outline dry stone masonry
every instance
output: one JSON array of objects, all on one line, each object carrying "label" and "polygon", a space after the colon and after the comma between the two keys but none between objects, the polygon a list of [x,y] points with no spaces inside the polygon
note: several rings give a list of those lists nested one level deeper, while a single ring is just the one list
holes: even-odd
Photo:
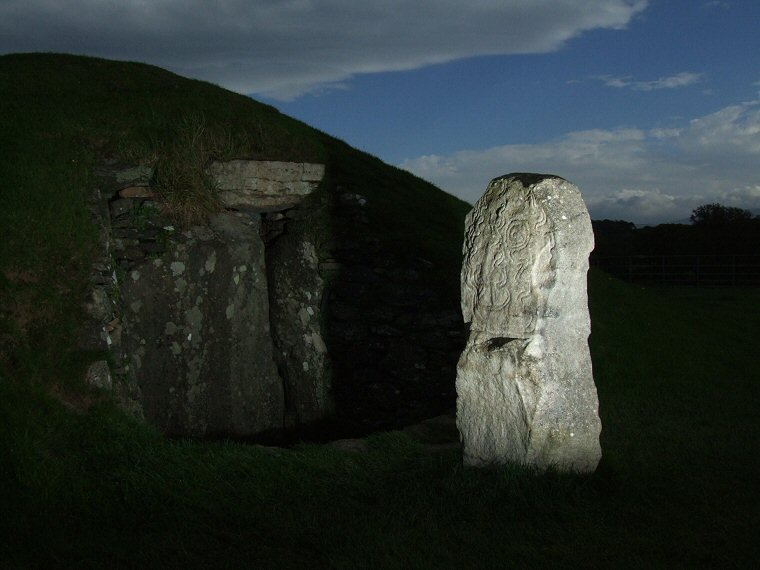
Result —
[{"label": "dry stone masonry", "polygon": [[329,322],[327,341],[332,359],[336,404],[352,435],[401,428],[454,409],[456,396],[454,386],[457,359],[464,345],[464,328],[458,305],[445,298],[437,284],[429,275],[436,268],[431,261],[412,254],[405,258],[382,242],[370,227],[374,202],[350,187],[337,186],[336,191],[334,243],[329,246],[330,257],[319,265],[330,284],[325,307]]},{"label": "dry stone masonry", "polygon": [[461,282],[463,317],[470,326],[469,339],[457,365],[457,424],[461,434],[465,464],[474,465],[513,462],[545,469],[549,467],[580,472],[593,472],[600,459],[598,403],[587,340],[590,332],[586,287],[589,254],[594,245],[590,219],[578,188],[560,177],[534,174],[511,174],[493,180],[467,217]]}]

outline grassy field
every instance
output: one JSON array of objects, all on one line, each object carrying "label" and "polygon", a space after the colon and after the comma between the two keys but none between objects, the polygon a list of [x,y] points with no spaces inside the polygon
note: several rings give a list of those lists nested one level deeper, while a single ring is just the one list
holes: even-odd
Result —
[{"label": "grassy field", "polygon": [[444,287],[455,287],[464,204],[415,178],[251,100],[147,66],[56,56],[1,56],[0,61],[0,225],[4,234],[0,244],[0,568],[637,568],[753,567],[760,556],[755,537],[759,459],[757,333],[760,328],[760,290],[648,289],[624,284],[596,271],[590,274],[591,346],[602,419],[603,462],[592,477],[536,473],[516,467],[481,470],[463,468],[457,450],[431,454],[402,432],[374,435],[367,454],[352,454],[312,443],[281,451],[239,444],[172,441],[126,417],[105,397],[80,385],[83,368],[92,355],[75,352],[73,339],[94,231],[83,201],[98,157],[151,158],[191,109],[202,109],[207,125],[232,132],[231,145],[252,157],[327,161],[331,184],[367,195],[370,207],[379,209],[372,230],[400,250],[421,251],[440,264]]},{"label": "grassy field", "polygon": [[532,473],[522,468],[464,469],[458,451],[425,454],[417,443],[401,432],[373,435],[368,454],[351,454],[315,444],[278,451],[236,444],[166,441],[157,433],[122,416],[107,401],[93,406],[87,413],[73,413],[39,389],[5,380],[0,386],[2,471],[2,566],[14,568],[146,568],[423,568],[588,567],[747,568],[757,560],[755,491],[758,468],[758,378],[755,347],[760,291],[715,290],[661,291],[643,290],[594,273],[590,281],[593,325],[592,351],[603,426],[603,462],[592,477]]}]

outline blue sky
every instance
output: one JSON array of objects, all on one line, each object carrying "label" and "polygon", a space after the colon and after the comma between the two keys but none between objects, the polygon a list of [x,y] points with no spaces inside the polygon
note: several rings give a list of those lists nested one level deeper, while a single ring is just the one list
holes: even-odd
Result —
[{"label": "blue sky", "polygon": [[423,2],[396,0],[308,0],[144,1],[72,0],[60,3],[43,0],[0,0],[0,52],[56,51],[144,61],[246,93],[382,159],[407,169],[472,203],[480,196],[491,178],[513,171],[549,172],[563,176],[580,186],[592,216],[650,223],[684,220],[696,205],[713,201],[760,211],[760,1],[659,0],[430,0]]}]

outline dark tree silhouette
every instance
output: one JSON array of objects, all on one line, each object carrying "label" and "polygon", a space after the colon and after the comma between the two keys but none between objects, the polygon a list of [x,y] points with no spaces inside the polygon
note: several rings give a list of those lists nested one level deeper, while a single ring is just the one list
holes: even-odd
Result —
[{"label": "dark tree silhouette", "polygon": [[716,225],[731,224],[739,222],[744,222],[752,219],[752,214],[749,210],[736,207],[732,207],[724,206],[718,203],[712,203],[699,206],[692,213],[690,217],[693,224],[698,225]]},{"label": "dark tree silhouette", "polygon": [[716,203],[699,206],[691,214],[692,228],[695,232],[694,237],[694,245],[700,253],[717,255],[750,254],[757,254],[760,246],[760,219],[753,218],[752,214],[749,210],[736,207],[729,207]]}]

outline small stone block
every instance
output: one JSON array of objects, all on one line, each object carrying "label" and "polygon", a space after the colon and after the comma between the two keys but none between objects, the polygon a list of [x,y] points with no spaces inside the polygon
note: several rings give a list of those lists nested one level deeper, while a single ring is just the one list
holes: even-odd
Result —
[{"label": "small stone block", "polygon": [[121,198],[115,200],[110,203],[110,208],[111,218],[115,219],[126,215],[132,210],[134,202],[130,199]]},{"label": "small stone block", "polygon": [[92,363],[87,369],[85,376],[85,382],[89,385],[98,388],[109,390],[111,389],[113,385],[110,370],[107,361],[101,360]]},{"label": "small stone block", "polygon": [[136,198],[155,199],[156,195],[154,191],[150,187],[144,186],[130,186],[119,191],[118,194],[120,198]]}]

